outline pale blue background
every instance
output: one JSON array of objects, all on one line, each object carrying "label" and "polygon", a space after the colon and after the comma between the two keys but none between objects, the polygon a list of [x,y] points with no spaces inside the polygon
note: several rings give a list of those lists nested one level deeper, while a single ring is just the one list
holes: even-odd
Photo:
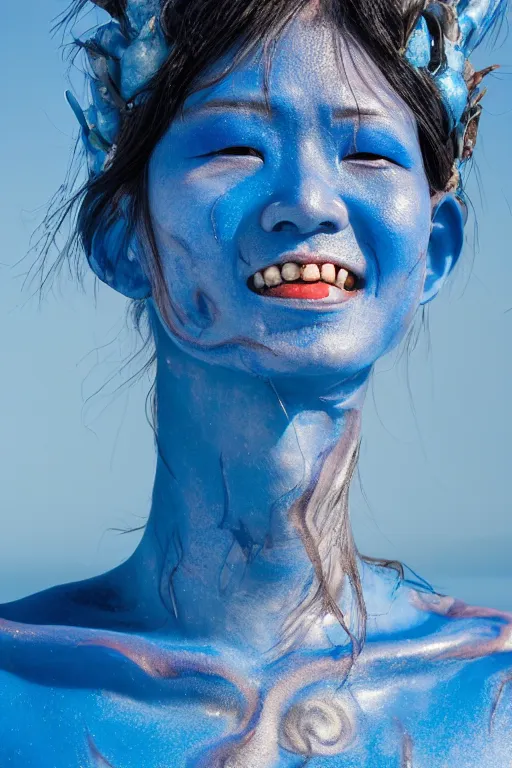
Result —
[{"label": "pale blue background", "polygon": [[[124,301],[101,286],[94,301],[92,280],[81,293],[65,273],[54,295],[40,306],[21,285],[31,259],[12,267],[27,251],[30,234],[40,219],[46,203],[64,178],[75,132],[74,120],[64,100],[65,70],[57,40],[49,38],[50,19],[64,7],[64,0],[26,0],[2,4],[0,190],[0,335],[2,359],[0,385],[0,602],[61,582],[87,577],[115,565],[135,547],[137,534],[121,536],[107,529],[140,525],[149,508],[154,458],[151,432],[145,421],[144,404],[149,378],[114,392],[129,373],[115,375],[136,344],[135,333],[124,330]],[[410,399],[405,358],[384,360],[367,403],[360,473],[364,495],[355,487],[352,506],[357,542],[364,553],[403,559],[439,588],[469,601],[512,609],[511,381],[512,287],[512,78],[512,41],[511,37],[498,51],[478,55],[481,64],[497,61],[507,66],[490,80],[478,150],[478,176],[474,173],[469,188],[477,213],[480,246],[475,249],[472,219],[464,262],[445,294],[430,308],[430,332],[409,359]],[[95,397],[94,392],[113,375],[113,380]]]}]

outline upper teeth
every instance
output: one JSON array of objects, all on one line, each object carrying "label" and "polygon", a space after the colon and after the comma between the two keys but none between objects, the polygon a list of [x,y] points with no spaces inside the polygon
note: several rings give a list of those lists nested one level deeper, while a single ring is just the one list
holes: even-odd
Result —
[{"label": "upper teeth", "polygon": [[257,272],[253,277],[253,283],[256,290],[261,290],[265,287],[269,288],[279,285],[284,281],[289,282],[301,279],[306,282],[313,282],[322,281],[347,290],[352,290],[356,282],[355,276],[343,268],[339,268],[331,263],[325,263],[320,266],[312,263],[302,265],[292,262],[288,262],[282,265],[272,265],[261,272]]},{"label": "upper teeth", "polygon": [[286,281],[293,281],[300,278],[301,273],[301,269],[299,265],[295,263],[286,263],[282,265],[280,272],[282,277]]},{"label": "upper teeth", "polygon": [[343,288],[349,275],[348,276],[348,272],[346,269],[340,268],[340,269],[337,276],[336,283],[338,286]]},{"label": "upper teeth", "polygon": [[335,283],[336,279],[336,269],[333,264],[327,263],[322,265],[321,270],[321,277],[324,282],[331,283]]},{"label": "upper teeth", "polygon": [[280,268],[276,266],[270,266],[264,271],[263,276],[266,287],[278,286],[282,281]]},{"label": "upper teeth", "polygon": [[307,264],[302,267],[302,280],[306,282],[315,282],[320,280],[320,271],[319,267],[315,264]]}]

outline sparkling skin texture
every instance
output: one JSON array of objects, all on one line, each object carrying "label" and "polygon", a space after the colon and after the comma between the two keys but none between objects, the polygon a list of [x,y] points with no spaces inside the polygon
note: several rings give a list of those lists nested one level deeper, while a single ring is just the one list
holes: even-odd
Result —
[{"label": "sparkling skin texture", "polygon": [[[372,364],[401,340],[419,306],[435,297],[461,251],[462,218],[452,195],[430,197],[412,115],[368,59],[352,44],[342,41],[344,70],[340,71],[330,29],[303,17],[292,24],[276,49],[270,80],[271,115],[262,108],[262,61],[256,54],[213,88],[196,93],[154,151],[149,170],[149,202],[170,297],[169,322],[151,300],[148,305],[156,343],[159,453],[151,516],[141,544],[130,559],[113,571],[86,582],[62,586],[0,608],[0,765],[12,767],[215,768],[364,768],[506,768],[512,761],[512,627],[510,615],[464,606],[386,568],[356,559],[369,619],[366,643],[356,659],[337,611],[353,633],[356,629],[354,602],[346,578],[351,561],[347,493],[356,458],[362,404]],[[254,294],[246,285],[250,276],[298,249],[348,264],[365,282],[347,301],[277,299]],[[318,598],[320,572],[334,602]]]},{"label": "sparkling skin texture", "polygon": [[[175,121],[154,152],[149,171],[149,194],[154,226],[168,285],[172,285],[171,328],[185,350],[193,347],[203,360],[249,369],[261,374],[357,374],[400,341],[420,301],[430,299],[435,279],[425,288],[431,221],[431,202],[413,117],[370,62],[353,46],[344,52],[345,78],[341,77],[329,28],[309,29],[302,38],[290,32],[280,43],[271,71],[271,116],[265,115],[263,97],[263,67],[260,55],[214,87],[190,97],[184,119]],[[283,253],[301,250],[331,255],[365,276],[365,287],[342,306],[270,301],[247,290],[248,277],[278,262]],[[447,217],[457,217],[457,204],[448,197],[438,212],[440,228]],[[249,154],[222,153],[223,149],[240,146],[254,148],[263,158]]]}]

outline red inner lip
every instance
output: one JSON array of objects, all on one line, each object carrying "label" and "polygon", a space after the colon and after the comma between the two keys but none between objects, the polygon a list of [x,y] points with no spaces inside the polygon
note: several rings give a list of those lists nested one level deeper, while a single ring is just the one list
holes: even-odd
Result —
[{"label": "red inner lip", "polygon": [[329,297],[329,284],[320,281],[312,283],[281,283],[280,285],[265,289],[265,295],[279,298],[294,299],[320,299]]}]

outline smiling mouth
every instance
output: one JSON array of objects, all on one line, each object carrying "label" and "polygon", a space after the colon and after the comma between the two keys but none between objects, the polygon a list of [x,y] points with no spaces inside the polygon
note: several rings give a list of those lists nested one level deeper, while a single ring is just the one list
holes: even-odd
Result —
[{"label": "smiling mouth", "polygon": [[302,299],[315,300],[326,299],[335,293],[338,299],[349,298],[349,294],[353,294],[363,286],[363,280],[347,269],[328,262],[322,264],[310,263],[287,262],[281,265],[272,265],[261,271],[256,272],[248,281],[249,288],[257,294],[282,299]]}]

